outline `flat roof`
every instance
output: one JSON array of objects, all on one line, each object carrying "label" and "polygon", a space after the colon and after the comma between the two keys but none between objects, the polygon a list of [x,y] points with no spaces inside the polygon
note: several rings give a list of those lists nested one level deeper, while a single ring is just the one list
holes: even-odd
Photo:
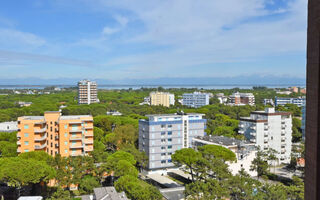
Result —
[{"label": "flat roof", "polygon": [[188,115],[186,116],[193,115],[199,115],[203,116],[206,114],[196,113],[187,113],[181,114],[174,113],[170,114],[156,114],[144,115],[147,117],[153,117],[160,116],[164,117],[165,116],[169,117],[176,116],[181,116]]},{"label": "flat roof", "polygon": [[25,120],[44,120],[45,119],[44,116],[24,116],[20,117],[23,118]]},{"label": "flat roof", "polygon": [[201,140],[217,144],[218,145],[230,146],[251,144],[254,145],[254,143],[252,143],[246,140],[239,140],[237,139],[224,136],[209,135],[207,136],[200,136],[193,138],[196,140]]},{"label": "flat roof", "polygon": [[44,198],[41,196],[21,196],[21,198],[20,196],[18,200],[41,200]]},{"label": "flat roof", "polygon": [[66,116],[60,116],[60,118],[58,119],[63,120],[67,120],[78,119],[92,117],[91,115],[68,115]]}]

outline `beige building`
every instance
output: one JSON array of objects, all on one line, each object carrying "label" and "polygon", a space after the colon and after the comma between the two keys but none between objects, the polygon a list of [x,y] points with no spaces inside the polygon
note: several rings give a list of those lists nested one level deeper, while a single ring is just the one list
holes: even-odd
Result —
[{"label": "beige building", "polygon": [[18,118],[18,127],[17,140],[18,147],[17,151],[18,153],[34,151],[44,151],[53,156],[59,154],[64,157],[73,156],[86,155],[93,151],[93,116],[87,115],[61,116],[60,111],[48,111],[42,116],[24,116]]},{"label": "beige building", "polygon": [[87,80],[83,80],[78,82],[78,104],[88,104],[95,103],[99,102],[97,95],[97,86],[96,82],[94,82]]},{"label": "beige building", "polygon": [[255,98],[253,94],[251,93],[242,93],[236,92],[229,96],[229,105],[235,105],[239,106],[244,105],[251,105],[251,106],[255,105]]},{"label": "beige building", "polygon": [[150,93],[151,105],[162,105],[166,107],[170,107],[170,105],[174,105],[175,101],[175,99],[174,94],[169,93],[165,92],[152,92]]}]

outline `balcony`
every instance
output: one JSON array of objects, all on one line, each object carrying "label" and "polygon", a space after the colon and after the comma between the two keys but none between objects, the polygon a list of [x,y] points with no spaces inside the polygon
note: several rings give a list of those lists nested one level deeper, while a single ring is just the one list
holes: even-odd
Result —
[{"label": "balcony", "polygon": [[244,130],[239,130],[238,133],[240,134],[244,134]]},{"label": "balcony", "polygon": [[244,124],[239,124],[239,128],[244,128]]},{"label": "balcony", "polygon": [[38,125],[45,125],[46,123],[46,121],[39,121],[41,122],[36,122],[33,124]]},{"label": "balcony", "polygon": [[40,145],[35,145],[35,149],[39,150],[42,149],[46,148],[47,146],[46,142],[45,144],[38,146]]},{"label": "balcony", "polygon": [[255,130],[256,130],[256,126],[251,126],[250,129]]},{"label": "balcony", "polygon": [[21,150],[19,149],[17,149],[17,153],[21,153]]},{"label": "balcony", "polygon": [[73,124],[75,125],[78,124],[82,124],[82,122],[80,121],[76,122],[69,122],[70,125],[74,125]]},{"label": "balcony", "polygon": [[59,146],[59,144],[55,144],[55,147],[58,148]]},{"label": "balcony", "polygon": [[265,138],[264,141],[266,144],[268,141],[268,139]]},{"label": "balcony", "polygon": [[84,142],[84,144],[93,144],[93,140],[91,140],[85,139]]},{"label": "balcony", "polygon": [[21,145],[21,142],[19,141],[17,141],[17,145]]},{"label": "balcony", "polygon": [[38,141],[43,141],[47,139],[47,134],[46,133],[40,138],[36,138],[33,140]]},{"label": "balcony", "polygon": [[80,129],[69,129],[71,130],[68,132],[73,133],[81,132],[82,134],[82,130]]},{"label": "balcony", "polygon": [[251,142],[255,143],[256,141],[257,140],[253,138],[249,140],[251,141],[249,142]]},{"label": "balcony", "polygon": [[81,144],[74,144],[76,145],[71,145],[70,148],[71,149],[83,148],[84,146]]},{"label": "balcony", "polygon": [[93,147],[91,146],[88,146],[84,147],[84,150],[85,152],[89,151],[93,151]]},{"label": "balcony", "polygon": [[59,136],[55,136],[55,140],[58,140],[59,138]]},{"label": "balcony", "polygon": [[282,123],[281,128],[283,128],[283,129],[287,127],[284,123],[283,125]]},{"label": "balcony", "polygon": [[264,133],[264,137],[268,137],[269,132],[265,131]]},{"label": "balcony", "polygon": [[70,141],[81,141],[82,139],[82,137],[78,137],[80,136],[76,137],[70,137]]},{"label": "balcony", "polygon": [[256,132],[251,132],[250,135],[252,136],[256,136]]},{"label": "balcony", "polygon": [[85,137],[91,137],[95,135],[92,133],[85,133]]},{"label": "balcony", "polygon": [[36,129],[35,128],[34,133],[45,133],[47,130],[47,128],[43,128],[41,129]]}]

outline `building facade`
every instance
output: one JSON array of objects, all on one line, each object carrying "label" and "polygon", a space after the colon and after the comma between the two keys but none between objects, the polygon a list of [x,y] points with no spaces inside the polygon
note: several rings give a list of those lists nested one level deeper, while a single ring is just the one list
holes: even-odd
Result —
[{"label": "building facade", "polygon": [[17,140],[18,147],[17,151],[18,153],[34,151],[44,151],[53,156],[59,154],[64,157],[73,156],[86,155],[93,151],[93,117],[88,115],[61,116],[60,111],[50,111],[44,113],[44,116],[24,116],[18,118],[18,127]]},{"label": "building facade", "polygon": [[240,118],[239,129],[239,134],[243,134],[247,139],[259,146],[261,150],[273,149],[277,151],[277,157],[281,163],[289,163],[291,158],[292,136],[292,120],[291,113],[285,112],[276,112],[274,108],[266,108],[266,111],[255,111],[251,113],[250,117],[246,117]]},{"label": "building facade", "polygon": [[245,105],[251,105],[251,106],[255,105],[255,98],[253,94],[251,93],[242,93],[236,92],[238,93],[233,93],[233,94],[229,96],[229,105],[234,105],[238,106]]},{"label": "building facade", "polygon": [[294,98],[286,97],[275,97],[275,106],[283,106],[287,104],[292,104],[296,105],[300,107],[304,105],[305,105],[306,99],[303,97]]},{"label": "building facade", "polygon": [[78,104],[88,104],[95,103],[99,102],[97,95],[97,86],[96,82],[91,81],[87,80],[83,80],[78,82]]},{"label": "building facade", "polygon": [[171,159],[171,155],[177,150],[184,148],[192,147],[192,138],[199,136],[204,136],[206,127],[206,119],[203,119],[204,114],[198,114],[194,113],[187,114],[181,113],[179,114],[157,115],[147,115],[148,120],[139,120],[139,150],[145,152],[149,158],[148,170],[155,170],[169,168],[174,166]]},{"label": "building facade", "polygon": [[13,121],[9,122],[4,122],[0,123],[0,132],[11,132],[18,131],[18,125],[17,121]]},{"label": "building facade", "polygon": [[157,106],[161,105],[166,107],[170,107],[170,105],[174,105],[175,103],[175,98],[174,94],[169,93],[165,92],[151,92],[150,95],[150,105],[153,105]]},{"label": "building facade", "polygon": [[197,137],[193,138],[193,148],[197,149],[198,147],[206,145],[215,145],[224,147],[230,150],[235,153],[237,161],[233,162],[227,162],[228,166],[229,164],[229,169],[232,173],[234,175],[238,174],[243,168],[249,175],[253,176],[257,176],[257,172],[256,171],[252,171],[250,170],[252,163],[256,156],[257,148],[255,147],[255,143],[250,142],[245,140],[240,140],[223,136],[208,135],[208,136]]},{"label": "building facade", "polygon": [[196,92],[192,93],[184,93],[182,96],[182,105],[189,106],[189,107],[198,108],[207,105],[209,105],[210,94],[206,93]]}]

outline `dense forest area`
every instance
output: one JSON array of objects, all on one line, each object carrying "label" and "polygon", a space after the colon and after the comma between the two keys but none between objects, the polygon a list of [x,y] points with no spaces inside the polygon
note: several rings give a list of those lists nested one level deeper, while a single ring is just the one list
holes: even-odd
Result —
[{"label": "dense forest area", "polygon": [[[69,115],[90,114],[94,116],[94,149],[92,156],[64,158],[57,156],[53,158],[45,153],[39,152],[31,152],[23,153],[18,156],[16,152],[17,146],[16,133],[0,133],[0,180],[5,182],[14,187],[19,188],[26,186],[34,187],[42,182],[46,182],[55,178],[58,183],[57,187],[43,189],[36,193],[52,199],[70,199],[74,196],[91,193],[94,187],[98,187],[105,181],[105,177],[111,174],[115,177],[114,185],[118,191],[125,191],[129,199],[161,199],[161,194],[154,186],[138,178],[138,173],[147,163],[147,156],[138,150],[138,119],[145,119],[147,114],[174,113],[178,111],[202,113],[206,115],[207,123],[206,134],[221,135],[229,137],[244,138],[238,134],[238,125],[240,117],[249,116],[251,111],[262,110],[266,107],[262,103],[264,98],[273,98],[277,95],[274,89],[257,87],[252,90],[244,90],[237,88],[226,90],[202,90],[203,92],[222,93],[229,95],[236,91],[254,93],[256,100],[256,106],[229,106],[222,104],[214,97],[210,100],[211,104],[197,109],[184,107],[176,101],[176,105],[170,107],[139,105],[150,92],[157,89],[150,89],[142,88],[138,90],[99,90],[98,96],[100,103],[88,105],[77,105],[77,95],[76,90],[70,90],[45,94],[28,95],[24,94],[0,95],[0,121],[16,121],[18,116],[29,115],[42,115],[46,111],[58,111],[63,104],[62,115]],[[218,181],[214,179],[208,179],[206,183],[195,179],[192,184],[187,186],[187,193],[198,200],[196,191],[200,189],[206,192],[207,197],[211,198],[211,190],[221,190],[214,198],[220,198],[232,195],[225,190],[221,189],[219,184],[227,184],[232,187],[248,192],[255,184],[258,190],[272,191],[275,196],[277,191],[281,191],[281,199],[286,197],[285,192],[287,186],[276,187],[271,185],[263,185],[243,174],[233,177],[226,170],[225,165],[216,159],[210,163],[204,161],[207,154],[203,152],[185,152],[189,156],[194,154],[194,164],[199,170],[203,167],[212,170],[220,170],[221,176]],[[301,142],[301,108],[294,105],[288,105],[275,108],[279,110],[293,112],[293,142]],[[180,98],[183,93],[197,91],[196,89],[164,89],[160,87],[157,90],[170,92],[175,94],[176,98]],[[295,180],[292,194],[301,192],[302,184],[300,180]],[[179,165],[185,162],[183,155],[179,151],[173,160]],[[244,192],[234,191],[235,195],[240,195],[242,199],[254,199],[253,195],[245,196]],[[123,116],[114,116],[106,115],[106,111],[118,110]],[[30,107],[19,107],[17,101],[33,102]],[[69,191],[67,187],[73,184],[78,185],[79,191]],[[249,182],[250,188],[242,188],[244,182]]]}]

